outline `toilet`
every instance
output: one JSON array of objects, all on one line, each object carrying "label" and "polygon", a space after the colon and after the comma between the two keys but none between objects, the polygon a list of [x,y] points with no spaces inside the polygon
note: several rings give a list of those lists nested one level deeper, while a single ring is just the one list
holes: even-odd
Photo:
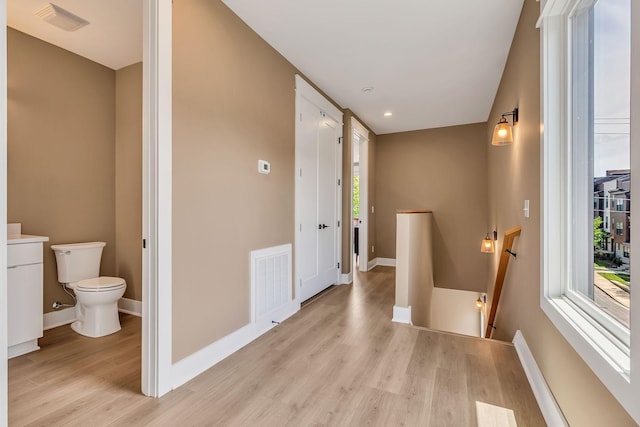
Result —
[{"label": "toilet", "polygon": [[52,245],[51,248],[55,254],[57,266],[58,280],[64,287],[73,291],[77,299],[75,307],[76,320],[71,324],[71,328],[76,332],[82,335],[95,338],[105,336],[117,332],[121,329],[118,312],[118,301],[124,294],[126,287],[125,279],[114,277],[99,276],[100,263],[103,249],[107,243],[101,242],[90,242],[56,245]]}]

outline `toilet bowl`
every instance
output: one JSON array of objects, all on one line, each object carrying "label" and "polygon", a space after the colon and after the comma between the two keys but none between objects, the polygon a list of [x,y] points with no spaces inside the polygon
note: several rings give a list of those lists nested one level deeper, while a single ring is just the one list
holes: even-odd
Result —
[{"label": "toilet bowl", "polygon": [[72,289],[77,299],[77,303],[75,307],[76,319],[71,325],[72,329],[79,334],[90,337],[101,337],[117,332],[121,329],[118,312],[118,301],[124,294],[126,287],[125,279],[104,276],[95,278],[83,280],[69,285],[68,288]]},{"label": "toilet bowl", "polygon": [[106,244],[102,242],[90,242],[88,243],[78,243],[50,246],[55,253],[58,272],[58,280],[64,288],[73,291],[77,300],[75,307],[76,320],[71,324],[71,328],[76,332],[82,335],[95,338],[111,334],[121,330],[118,312],[118,300],[123,296],[126,289],[126,283],[124,279],[116,277],[99,276],[100,261],[103,249]]}]

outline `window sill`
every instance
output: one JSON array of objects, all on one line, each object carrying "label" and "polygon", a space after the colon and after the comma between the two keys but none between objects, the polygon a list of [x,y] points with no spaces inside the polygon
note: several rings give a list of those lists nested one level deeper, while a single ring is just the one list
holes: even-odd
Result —
[{"label": "window sill", "polygon": [[589,365],[600,379],[607,385],[611,385],[623,382],[628,386],[630,382],[630,371],[631,361],[628,353],[619,348],[620,343],[613,335],[594,325],[586,317],[585,313],[575,306],[571,301],[564,297],[548,298],[543,297],[541,306],[543,310],[557,328],[578,353]]}]

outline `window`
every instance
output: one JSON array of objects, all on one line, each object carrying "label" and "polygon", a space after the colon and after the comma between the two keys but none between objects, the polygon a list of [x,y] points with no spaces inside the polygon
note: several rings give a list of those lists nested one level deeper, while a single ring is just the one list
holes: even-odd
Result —
[{"label": "window", "polygon": [[[631,134],[638,124],[640,101],[629,96],[640,91],[640,83],[631,80],[633,64],[640,64],[639,46],[631,46],[631,27],[640,28],[640,5],[632,0],[555,0],[544,2],[540,24],[542,30],[543,86],[543,174],[542,178],[543,212],[543,260],[541,306],[552,322],[635,420],[640,423],[640,406],[630,397],[640,395],[640,378],[637,372],[633,381],[631,371],[635,365],[640,370],[640,335],[634,342],[639,351],[632,352],[632,335],[639,333],[633,325],[640,317],[629,310],[632,297],[628,291],[633,269],[629,243],[634,236],[629,227],[631,184],[635,172],[640,166],[630,155]],[[598,211],[594,195],[605,201],[603,211]]]},{"label": "window", "polygon": [[[567,228],[572,269],[563,295],[623,343],[623,350],[628,351],[629,335],[629,317],[628,296],[620,297],[614,279],[620,267],[618,255],[621,251],[618,239],[611,254],[605,257],[595,251],[594,219],[587,198],[596,188],[584,188],[589,184],[607,180],[605,188],[614,193],[623,189],[630,178],[630,49],[630,0],[581,1],[568,19],[569,51],[568,57],[569,77],[568,147],[570,159],[568,170],[571,199],[568,208],[574,220]],[[610,227],[615,229],[615,236],[623,236],[623,223],[612,214]],[[606,207],[614,208],[617,204],[616,195],[607,192]]]}]

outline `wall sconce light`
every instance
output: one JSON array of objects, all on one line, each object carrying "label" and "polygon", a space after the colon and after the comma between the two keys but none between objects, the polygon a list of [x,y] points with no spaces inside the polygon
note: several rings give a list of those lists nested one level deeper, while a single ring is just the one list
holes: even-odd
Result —
[{"label": "wall sconce light", "polygon": [[513,136],[512,125],[509,124],[505,116],[512,116],[512,124],[515,125],[518,121],[518,108],[516,107],[513,111],[507,112],[502,115],[499,121],[496,125],[494,129],[492,140],[492,145],[497,146],[509,145],[513,143]]},{"label": "wall sconce light", "polygon": [[482,242],[481,247],[481,252],[484,253],[494,253],[495,251],[495,246],[494,241],[497,240],[497,229],[492,232],[494,233],[488,232]]},{"label": "wall sconce light", "polygon": [[476,308],[481,309],[483,304],[483,302],[481,298],[479,296],[475,303],[476,307]]}]

